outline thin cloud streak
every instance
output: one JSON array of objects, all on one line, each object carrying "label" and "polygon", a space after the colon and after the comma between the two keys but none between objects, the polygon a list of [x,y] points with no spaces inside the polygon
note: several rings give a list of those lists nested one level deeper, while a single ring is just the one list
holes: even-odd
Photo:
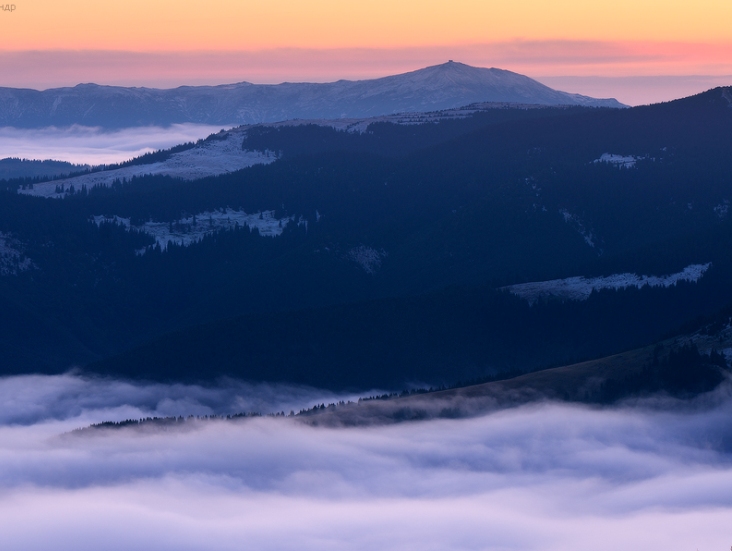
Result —
[{"label": "thin cloud streak", "polygon": [[206,402],[211,410],[232,408],[234,393],[254,399],[260,394],[275,407],[314,399],[316,391],[283,387],[254,387],[230,381],[214,389],[88,380],[68,375],[61,378],[10,378],[0,381],[3,417],[0,421],[0,542],[11,549],[242,549],[472,549],[561,550],[637,548],[642,549],[725,549],[730,545],[729,520],[732,510],[732,400],[728,386],[692,404],[663,400],[616,408],[600,409],[548,403],[506,410],[472,419],[418,422],[379,427],[330,429],[309,427],[292,418],[251,418],[234,421],[192,421],[181,430],[131,429],[68,434],[68,429],[127,407],[141,411],[159,410],[166,396],[182,408]]},{"label": "thin cloud streak", "polygon": [[534,76],[581,76],[723,75],[732,74],[732,43],[633,42],[552,40],[517,40],[513,41],[403,48],[350,48],[328,49],[286,48],[251,51],[143,52],[74,50],[10,51],[0,53],[0,86],[43,88],[75,85],[82,82],[130,86],[172,87],[195,84],[219,84],[244,81],[259,83],[279,83],[285,81],[325,82],[340,79],[374,78],[417,69],[452,59],[477,66],[498,67]]}]

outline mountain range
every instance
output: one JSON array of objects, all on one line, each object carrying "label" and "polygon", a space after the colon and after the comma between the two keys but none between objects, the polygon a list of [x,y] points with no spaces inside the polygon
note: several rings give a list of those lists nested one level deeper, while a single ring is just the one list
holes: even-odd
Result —
[{"label": "mountain range", "polygon": [[100,167],[68,179],[44,181],[41,177],[0,181],[0,353],[2,373],[61,372],[75,366],[93,373],[145,379],[211,381],[223,377],[310,385],[335,389],[401,388],[410,383],[447,384],[514,371],[530,371],[645,347],[732,302],[732,212],[732,89],[720,88],[665,104],[623,109],[599,109],[581,106],[492,106],[402,117],[250,125],[218,133],[200,142],[150,154],[118,167]]},{"label": "mountain range", "polygon": [[598,99],[554,90],[530,78],[507,70],[472,67],[461,63],[451,61],[446,63],[402,74],[369,80],[351,81],[345,80],[329,83],[285,83],[274,85],[252,84],[247,82],[216,86],[184,86],[173,89],[133,88],[87,84],[41,91],[26,89],[0,88],[0,126],[31,128],[54,126],[63,127],[76,124],[110,129],[152,125],[165,126],[177,123],[196,123],[227,126],[298,119],[331,119],[375,116],[398,113],[443,110],[480,102],[546,105],[571,105],[620,108],[625,106],[613,99]]}]

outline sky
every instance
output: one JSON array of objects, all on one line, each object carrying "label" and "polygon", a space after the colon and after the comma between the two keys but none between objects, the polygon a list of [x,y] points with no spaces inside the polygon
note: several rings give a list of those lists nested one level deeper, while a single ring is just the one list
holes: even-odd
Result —
[{"label": "sky", "polygon": [[242,419],[237,421],[190,421],[175,430],[142,429],[72,433],[94,422],[151,416],[227,414],[242,411],[286,411],[324,402],[353,398],[300,387],[230,383],[215,387],[134,383],[69,375],[0,377],[0,403],[14,406],[0,409],[0,547],[17,551],[48,549],[64,551],[151,549],[184,551],[253,549],[279,551],[379,550],[612,551],[619,549],[720,551],[732,546],[729,520],[732,515],[732,391],[728,382],[713,393],[688,402],[657,398],[605,409],[544,402],[470,418],[345,428],[310,427],[288,417]]},{"label": "sky", "polygon": [[14,11],[0,10],[0,86],[46,88],[92,81],[103,84],[138,85],[162,87],[242,81],[274,83],[285,81],[328,81],[343,78],[371,78],[415,69],[452,59],[479,66],[494,66],[516,71],[575,92],[609,96],[634,104],[673,97],[677,94],[732,81],[732,4],[727,0],[672,1],[642,0],[618,0],[611,4],[573,0],[504,2],[480,0],[363,1],[343,0],[274,0],[266,2],[215,0],[206,3],[132,0],[112,3],[87,1],[16,0]]}]

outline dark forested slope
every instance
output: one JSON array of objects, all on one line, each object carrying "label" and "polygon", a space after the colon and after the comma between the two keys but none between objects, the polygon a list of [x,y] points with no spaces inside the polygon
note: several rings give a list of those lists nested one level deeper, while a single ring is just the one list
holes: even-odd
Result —
[{"label": "dark forested slope", "polygon": [[[572,108],[502,109],[455,120],[414,125],[377,124],[358,134],[312,125],[249,129],[243,148],[280,152],[277,162],[195,182],[149,176],[48,200],[16,194],[12,181],[0,196],[0,234],[4,249],[0,298],[13,304],[38,331],[3,330],[0,349],[12,351],[14,360],[3,363],[4,372],[56,371],[97,359],[94,369],[145,377],[204,378],[226,374],[262,380],[275,379],[343,387],[415,380],[451,380],[507,368],[533,368],[643,345],[699,314],[708,314],[730,301],[732,227],[728,211],[732,195],[732,113],[729,89],[718,89],[684,100],[625,110]],[[708,262],[712,267],[695,283],[598,293],[586,301],[554,300],[529,308],[526,301],[497,288],[525,282],[631,273],[663,277]],[[271,216],[277,231],[267,233],[257,221],[225,224],[227,217],[244,217],[243,212]],[[204,236],[186,247],[171,241],[164,251],[156,241],[161,235]],[[126,360],[105,360],[140,345]],[[38,334],[49,334],[48,347],[37,347]],[[13,314],[7,314],[3,327],[13,328]]]}]

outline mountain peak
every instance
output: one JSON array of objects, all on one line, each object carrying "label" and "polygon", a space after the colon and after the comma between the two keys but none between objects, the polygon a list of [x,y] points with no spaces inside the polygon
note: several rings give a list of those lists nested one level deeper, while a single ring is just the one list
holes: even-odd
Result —
[{"label": "mountain peak", "polygon": [[376,79],[353,81],[342,80],[325,84],[303,83],[284,83],[277,85],[259,85],[247,83],[216,86],[185,86],[173,89],[129,88],[91,84],[81,84],[72,88],[51,89],[43,91],[0,89],[4,101],[0,103],[0,126],[31,127],[83,125],[109,128],[186,123],[229,125],[275,122],[290,119],[328,119],[369,117],[408,112],[425,112],[456,108],[476,103],[504,103],[546,105],[577,105],[599,107],[625,107],[614,99],[597,99],[554,90],[528,77],[504,69],[475,67],[453,60],[409,72]]},{"label": "mountain peak", "polygon": [[[466,99],[471,98],[467,103],[511,103],[549,105],[580,105],[584,106],[621,108],[626,106],[613,99],[600,99],[554,90],[526,76],[505,69],[476,67],[452,59],[444,63],[372,81],[359,81],[363,83],[370,82],[397,83],[401,87],[412,85],[420,88],[422,93],[428,92],[440,97],[440,101],[449,102],[448,98],[454,98],[452,104],[440,108],[454,108],[466,104]],[[415,95],[420,91],[414,90]]]}]

